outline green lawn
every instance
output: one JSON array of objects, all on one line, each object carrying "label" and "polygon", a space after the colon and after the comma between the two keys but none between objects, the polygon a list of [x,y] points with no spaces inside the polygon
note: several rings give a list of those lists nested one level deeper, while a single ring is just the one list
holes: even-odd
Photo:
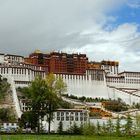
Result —
[{"label": "green lawn", "polygon": [[67,136],[53,135],[47,136],[49,135],[28,135],[24,134],[26,135],[0,135],[0,140],[140,140],[140,137],[115,137],[99,136]]}]

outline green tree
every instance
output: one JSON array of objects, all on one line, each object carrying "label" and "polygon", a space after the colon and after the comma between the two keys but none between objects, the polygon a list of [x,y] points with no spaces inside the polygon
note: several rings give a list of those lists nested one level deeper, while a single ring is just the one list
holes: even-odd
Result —
[{"label": "green tree", "polygon": [[48,120],[47,118],[48,124],[48,133],[50,133],[50,130],[51,122],[53,119],[53,112],[59,107],[60,97],[61,99],[61,94],[63,94],[66,90],[66,85],[60,77],[57,77],[53,74],[51,73],[47,75],[45,80],[47,84],[49,92],[49,96],[46,98],[48,98],[47,101],[47,116]]},{"label": "green tree", "polygon": [[49,126],[48,124],[48,133],[50,133],[50,130],[51,122],[53,119],[53,112],[59,107],[60,95],[64,92],[66,87],[62,80],[60,78],[56,78],[53,74],[48,74],[50,75],[47,75],[46,79],[42,79],[41,77],[36,77],[34,81],[33,80],[31,84],[29,87],[25,88],[22,91],[20,88],[20,91],[24,92],[26,97],[30,100],[30,104],[29,105],[31,108],[31,113],[30,113],[34,122],[36,125],[39,134],[40,130],[40,122],[45,115],[46,115]]},{"label": "green tree", "polygon": [[53,114],[55,110],[59,107],[59,99],[57,95],[52,92],[50,92],[48,97],[47,98],[46,106],[47,110],[46,114],[47,113],[48,130],[48,133],[50,133],[50,129],[51,123],[53,119]]},{"label": "green tree", "polygon": [[[2,123],[0,123],[0,131],[2,127]],[[1,137],[0,136],[0,138],[1,138]]]},{"label": "green tree", "polygon": [[75,107],[74,106],[74,105],[70,103],[65,101],[60,98],[59,100],[59,104],[60,108],[70,109]]},{"label": "green tree", "polygon": [[111,119],[109,118],[106,125],[108,132],[109,136],[110,135],[114,133],[114,126]]},{"label": "green tree", "polygon": [[103,122],[102,129],[102,134],[105,135],[108,133],[107,127],[105,123],[106,122]]},{"label": "green tree", "polygon": [[71,126],[70,131],[70,133],[75,134],[81,134],[82,132],[82,127],[76,126],[78,125],[74,122],[73,126]]},{"label": "green tree", "polygon": [[136,117],[135,121],[136,131],[139,135],[140,131],[140,114],[136,113]]},{"label": "green tree", "polygon": [[93,124],[87,123],[89,124],[85,124],[83,127],[83,134],[86,135],[95,135],[96,129],[96,128]]},{"label": "green tree", "polygon": [[8,116],[9,110],[7,109],[2,108],[1,110],[0,108],[0,121],[9,121],[9,114]]},{"label": "green tree", "polygon": [[32,81],[32,82],[27,89],[23,91],[27,94],[24,95],[28,98],[29,101],[30,99],[30,103],[29,105],[31,108],[31,110],[29,114],[27,116],[27,113],[25,118],[29,121],[28,119],[27,119],[30,115],[33,121],[36,126],[33,127],[37,127],[38,134],[40,131],[40,120],[46,115],[48,110],[47,105],[48,96],[50,96],[49,90],[45,80],[40,77],[36,77],[34,81]]},{"label": "green tree", "polygon": [[63,132],[63,124],[61,120],[58,125],[58,130],[56,131],[60,134],[64,133]]},{"label": "green tree", "polygon": [[1,74],[0,76],[0,100],[3,100],[5,98],[6,94],[8,91],[10,87],[10,84],[8,83],[6,78],[2,78]]},{"label": "green tree", "polygon": [[52,92],[58,95],[59,96],[60,96],[66,92],[67,90],[67,85],[64,83],[62,78],[61,77],[57,77],[52,73],[51,73],[47,75],[45,81],[46,79],[46,82],[49,88],[50,92]]},{"label": "green tree", "polygon": [[110,101],[107,101],[104,107],[108,110],[115,112],[125,111],[128,110],[128,105],[124,102],[122,102],[122,101],[119,97],[118,100],[111,100],[110,98]]},{"label": "green tree", "polygon": [[96,132],[99,136],[101,133],[101,126],[98,120],[97,122],[96,128]]},{"label": "green tree", "polygon": [[1,122],[6,121],[4,122],[9,121],[15,121],[15,117],[12,112],[10,108],[1,108],[0,111],[0,121],[3,121]]},{"label": "green tree", "polygon": [[117,136],[121,136],[121,129],[120,118],[118,116],[115,127],[115,132]]},{"label": "green tree", "polygon": [[23,129],[30,128],[33,130],[35,130],[36,126],[37,128],[36,122],[38,122],[37,118],[35,118],[34,113],[33,115],[31,111],[27,111],[29,112],[24,112],[19,120],[19,124],[20,128],[25,128]]},{"label": "green tree", "polygon": [[125,127],[125,134],[130,136],[131,135],[132,135],[133,124],[132,119],[129,113],[127,116],[126,123],[124,127]]}]

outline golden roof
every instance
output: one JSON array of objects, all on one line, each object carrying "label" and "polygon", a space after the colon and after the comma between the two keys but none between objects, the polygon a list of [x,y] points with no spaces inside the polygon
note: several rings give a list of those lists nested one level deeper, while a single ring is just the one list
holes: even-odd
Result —
[{"label": "golden roof", "polygon": [[34,53],[43,53],[41,51],[37,49],[37,50],[34,51]]}]

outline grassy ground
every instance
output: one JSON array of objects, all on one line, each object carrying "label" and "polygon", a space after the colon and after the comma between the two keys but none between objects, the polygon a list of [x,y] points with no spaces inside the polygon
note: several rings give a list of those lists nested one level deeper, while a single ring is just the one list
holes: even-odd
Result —
[{"label": "grassy ground", "polygon": [[49,135],[28,135],[24,134],[26,135],[0,135],[0,140],[140,140],[140,137],[117,137],[101,136],[67,136],[53,135],[47,136]]}]

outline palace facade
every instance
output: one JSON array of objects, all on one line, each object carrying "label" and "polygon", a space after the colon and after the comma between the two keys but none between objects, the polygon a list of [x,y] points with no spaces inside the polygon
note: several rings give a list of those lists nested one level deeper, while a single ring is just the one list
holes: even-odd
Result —
[{"label": "palace facade", "polygon": [[120,98],[127,103],[131,104],[134,102],[140,102],[140,72],[131,72],[129,71],[119,72],[119,62],[115,61],[106,61],[104,60],[100,62],[94,62],[96,61],[89,62],[86,54],[69,54],[61,52],[53,52],[46,54],[39,51],[35,51],[35,52],[31,54],[27,57],[17,55],[5,54],[0,54],[0,75],[8,79],[8,80],[11,85],[11,90],[13,94],[13,99],[18,116],[20,116],[22,112],[18,99],[16,91],[16,87],[23,87],[28,86],[35,77],[39,75],[44,79],[45,75],[51,72],[55,74],[55,76],[62,78],[67,85],[67,94],[71,94],[77,96],[83,96],[95,98],[110,98],[115,99]]}]

